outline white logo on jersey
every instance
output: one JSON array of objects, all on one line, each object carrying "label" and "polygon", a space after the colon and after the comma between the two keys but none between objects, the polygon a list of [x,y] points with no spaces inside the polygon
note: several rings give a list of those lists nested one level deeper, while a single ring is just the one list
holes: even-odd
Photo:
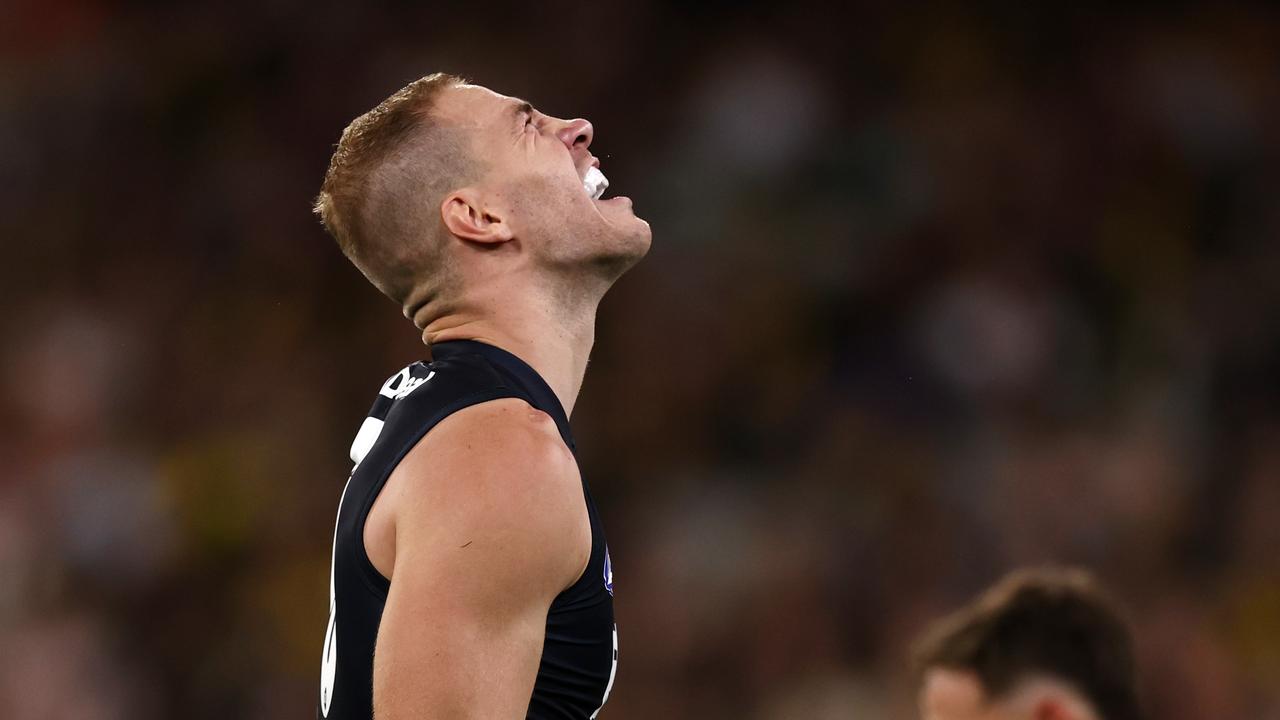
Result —
[{"label": "white logo on jersey", "polygon": [[352,443],[349,455],[351,460],[358,466],[363,459],[372,448],[380,434],[385,422],[374,417],[366,417]]},{"label": "white logo on jersey", "polygon": [[[349,454],[352,461],[358,466],[373,446],[383,429],[384,421],[374,417],[366,417],[352,443]],[[410,367],[406,367],[388,379],[380,389],[379,394],[394,400],[402,399],[423,385],[434,376],[435,371],[431,371],[425,378],[413,378],[410,374]]]},{"label": "white logo on jersey", "polygon": [[435,371],[430,371],[425,378],[415,378],[411,376],[410,367],[406,367],[386,381],[380,390],[380,394],[394,400],[402,399],[424,384],[434,376]]},{"label": "white logo on jersey", "polygon": [[606,553],[604,563],[604,568],[603,572],[605,587],[612,598],[614,593],[613,586],[613,574],[609,552],[607,545],[606,546]]}]

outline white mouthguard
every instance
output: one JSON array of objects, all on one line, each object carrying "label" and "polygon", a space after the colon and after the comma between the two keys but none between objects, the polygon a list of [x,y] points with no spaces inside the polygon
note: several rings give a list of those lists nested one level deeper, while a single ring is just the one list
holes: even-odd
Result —
[{"label": "white mouthguard", "polygon": [[600,199],[609,184],[608,180],[598,168],[594,167],[589,167],[583,180],[583,186],[588,195],[594,200]]}]

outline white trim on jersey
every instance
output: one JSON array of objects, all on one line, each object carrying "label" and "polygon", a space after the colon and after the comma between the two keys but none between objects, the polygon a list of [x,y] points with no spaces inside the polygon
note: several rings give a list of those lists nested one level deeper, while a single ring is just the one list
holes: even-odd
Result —
[{"label": "white trim on jersey", "polygon": [[618,662],[618,637],[617,626],[615,622],[612,634],[612,641],[613,645],[611,670],[608,682],[601,704],[590,716],[590,720],[595,720],[597,716],[607,702],[615,680]]}]

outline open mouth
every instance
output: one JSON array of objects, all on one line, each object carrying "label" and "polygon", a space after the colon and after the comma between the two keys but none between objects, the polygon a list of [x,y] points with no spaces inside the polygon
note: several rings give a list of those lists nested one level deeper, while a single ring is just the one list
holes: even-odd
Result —
[{"label": "open mouth", "polygon": [[587,169],[582,181],[584,189],[588,196],[593,200],[598,200],[603,196],[604,192],[609,186],[609,181],[599,169],[591,165]]}]

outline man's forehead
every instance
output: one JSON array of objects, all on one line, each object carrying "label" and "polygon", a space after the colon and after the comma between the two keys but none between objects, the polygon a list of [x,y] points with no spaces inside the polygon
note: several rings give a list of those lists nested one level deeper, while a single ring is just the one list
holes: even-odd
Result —
[{"label": "man's forehead", "polygon": [[972,672],[942,668],[933,668],[926,673],[921,690],[921,708],[923,716],[927,720],[934,718],[942,719],[978,717],[985,703],[986,698],[980,681],[976,674]]},{"label": "man's forehead", "polygon": [[486,125],[497,119],[511,115],[514,108],[523,105],[525,101],[498,93],[483,86],[467,84],[461,84],[449,88],[437,101],[437,112],[458,122]]}]

